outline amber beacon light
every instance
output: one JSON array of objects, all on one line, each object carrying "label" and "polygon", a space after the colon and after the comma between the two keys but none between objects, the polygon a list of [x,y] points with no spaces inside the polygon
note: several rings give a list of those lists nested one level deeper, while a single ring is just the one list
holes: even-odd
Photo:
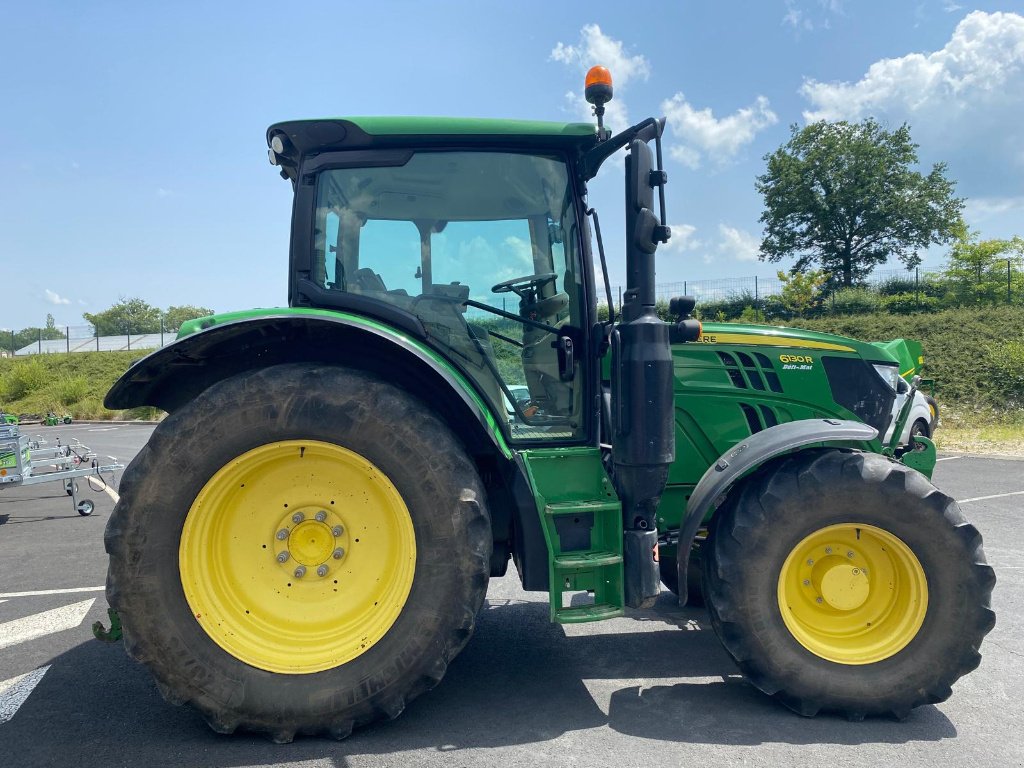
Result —
[{"label": "amber beacon light", "polygon": [[587,73],[585,80],[585,99],[594,106],[594,113],[597,118],[599,134],[604,136],[603,118],[605,111],[604,104],[612,99],[613,95],[612,77],[610,71],[602,66],[593,66]]}]

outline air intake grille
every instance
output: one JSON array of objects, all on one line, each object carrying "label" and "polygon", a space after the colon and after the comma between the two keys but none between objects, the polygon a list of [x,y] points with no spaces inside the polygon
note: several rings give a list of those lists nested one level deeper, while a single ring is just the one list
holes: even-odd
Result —
[{"label": "air intake grille", "polygon": [[783,392],[780,380],[770,359],[765,355],[757,352],[750,354],[745,352],[729,353],[718,351],[718,356],[726,368],[727,373],[733,385],[741,389],[753,389],[759,391],[764,391],[768,390],[779,393]]}]

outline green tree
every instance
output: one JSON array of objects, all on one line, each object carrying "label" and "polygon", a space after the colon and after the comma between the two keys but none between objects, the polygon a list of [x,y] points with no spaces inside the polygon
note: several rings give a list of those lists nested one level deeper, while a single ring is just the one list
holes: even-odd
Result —
[{"label": "green tree", "polygon": [[94,326],[96,334],[100,336],[130,334],[156,333],[160,331],[162,314],[160,309],[152,306],[140,298],[127,299],[122,296],[117,303],[108,309],[98,313],[83,313],[84,319]]},{"label": "green tree", "polygon": [[41,340],[65,339],[65,333],[56,327],[52,314],[47,314],[45,327],[27,327],[15,332],[4,332],[4,338],[0,339],[0,348],[10,348],[13,353]]},{"label": "green tree", "polygon": [[829,279],[828,273],[821,271],[815,270],[804,273],[795,273],[788,275],[782,271],[778,271],[777,275],[782,284],[780,301],[783,306],[798,317],[802,317],[808,310],[820,304],[821,300],[821,289],[825,286]]},{"label": "green tree", "polygon": [[943,273],[959,302],[973,304],[982,303],[989,304],[1004,303],[1024,298],[1024,263],[1024,238],[979,240],[976,232],[970,233],[964,228],[953,244]]},{"label": "green tree", "polygon": [[214,314],[212,309],[190,305],[184,305],[180,306],[170,306],[163,314],[164,325],[166,330],[173,331],[177,331],[183,323],[189,320]]},{"label": "green tree", "polygon": [[790,271],[802,272],[815,263],[833,276],[833,283],[847,287],[863,281],[874,268],[895,256],[909,269],[921,263],[918,251],[930,245],[950,242],[960,224],[964,201],[953,196],[954,184],[945,177],[945,163],[935,164],[926,176],[911,169],[919,160],[907,124],[890,133],[871,118],[859,123],[818,121],[801,128],[792,125],[790,141],[766,157],[767,171],[757,179],[756,188],[764,196],[765,208],[760,220],[766,228],[759,257],[775,263],[790,256],[797,259]]}]

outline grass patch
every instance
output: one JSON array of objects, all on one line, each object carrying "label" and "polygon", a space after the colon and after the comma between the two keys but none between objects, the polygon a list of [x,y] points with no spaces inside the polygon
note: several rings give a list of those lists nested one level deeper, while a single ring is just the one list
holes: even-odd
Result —
[{"label": "grass patch", "polygon": [[958,453],[990,453],[1024,456],[1024,410],[1006,411],[979,409],[965,409],[952,404],[940,412],[941,425],[935,434],[936,447],[939,451]]},{"label": "grass patch", "polygon": [[126,420],[158,418],[163,412],[151,407],[114,411],[103,408],[103,398],[112,385],[128,368],[133,361],[147,354],[149,350],[126,352],[89,352],[0,359],[0,408],[9,413],[43,415],[50,411],[63,415],[68,412],[76,420]]}]

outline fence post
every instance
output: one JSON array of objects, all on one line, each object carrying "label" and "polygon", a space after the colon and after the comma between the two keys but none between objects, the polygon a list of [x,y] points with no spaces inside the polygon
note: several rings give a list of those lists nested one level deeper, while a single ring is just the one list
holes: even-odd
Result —
[{"label": "fence post", "polygon": [[70,330],[69,326],[66,326],[66,335],[65,333],[66,341],[66,349],[67,353],[70,353]]},{"label": "fence post", "polygon": [[1008,257],[1007,262],[1007,304],[1011,304],[1011,261]]},{"label": "fence post", "polygon": [[690,295],[688,294],[687,285],[687,281],[684,280],[684,289],[683,294],[686,295]]},{"label": "fence post", "polygon": [[759,287],[758,278],[755,274],[754,278],[755,292],[755,303],[754,307],[755,315],[755,321],[758,322],[760,317],[759,312]]},{"label": "fence post", "polygon": [[13,358],[16,354],[16,339],[15,332],[13,329],[11,332],[11,354]]},{"label": "fence post", "polygon": [[131,349],[131,340],[130,336],[131,332],[130,327],[130,322],[126,323],[127,331],[127,348],[129,352]]},{"label": "fence post", "polygon": [[618,312],[621,313],[622,305],[622,289],[620,285],[618,288]]},{"label": "fence post", "polygon": [[41,339],[42,329],[41,328],[37,330],[37,350],[40,355],[42,353],[41,346],[42,337]]},{"label": "fence post", "polygon": [[920,309],[919,290],[919,268],[915,268],[915,309]]},{"label": "fence post", "polygon": [[160,347],[162,348],[164,345],[164,332],[165,328],[164,324],[164,320],[161,316],[160,323]]},{"label": "fence post", "polygon": [[100,351],[100,340],[99,329],[98,325],[94,326],[94,330],[96,339],[96,351]]}]

